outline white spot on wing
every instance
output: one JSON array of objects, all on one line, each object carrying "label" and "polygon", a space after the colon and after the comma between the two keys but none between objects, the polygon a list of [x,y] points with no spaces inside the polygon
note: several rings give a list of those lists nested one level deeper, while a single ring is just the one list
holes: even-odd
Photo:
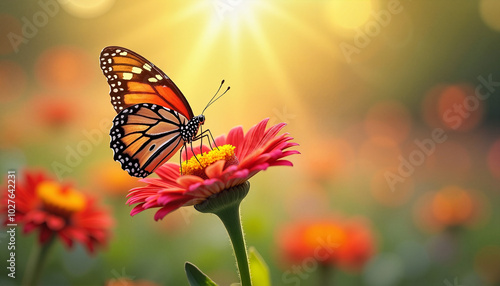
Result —
[{"label": "white spot on wing", "polygon": [[123,72],[123,78],[124,80],[128,80],[132,79],[133,75],[134,74],[125,72],[124,74]]},{"label": "white spot on wing", "polygon": [[151,71],[151,67],[152,68],[149,64],[145,63],[143,66],[143,68],[149,71]]},{"label": "white spot on wing", "polygon": [[138,74],[140,74],[142,71],[142,69],[138,67],[132,67],[132,72]]},{"label": "white spot on wing", "polygon": [[160,75],[156,75],[156,78],[159,80],[163,79],[162,78],[162,76]]},{"label": "white spot on wing", "polygon": [[159,81],[155,78],[152,77],[147,79],[149,80],[147,81],[151,82],[155,82]]}]

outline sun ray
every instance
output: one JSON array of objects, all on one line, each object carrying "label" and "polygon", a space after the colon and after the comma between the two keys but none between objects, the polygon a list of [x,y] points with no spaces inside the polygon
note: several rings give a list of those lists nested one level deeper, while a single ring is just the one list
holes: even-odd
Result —
[{"label": "sun ray", "polygon": [[327,54],[333,57],[331,58],[335,58],[333,53],[337,53],[337,50],[332,43],[328,35],[321,33],[321,29],[316,28],[316,29],[307,24],[306,22],[299,20],[301,18],[294,17],[282,9],[277,8],[275,5],[267,4],[269,5],[262,5],[261,7],[264,12],[271,14],[273,18],[277,18],[281,19],[284,23],[290,25],[292,30],[295,31],[302,36],[306,38],[316,45],[314,46],[321,49]]},{"label": "sun ray", "polygon": [[285,96],[288,103],[291,99],[294,104],[297,102],[298,96],[293,86],[293,85],[287,77],[284,69],[282,64],[278,62],[278,58],[274,52],[271,46],[266,38],[261,26],[257,20],[253,17],[247,17],[245,23],[249,30],[251,35],[254,39],[254,42],[257,46],[265,62],[268,66],[270,72],[269,73],[274,79],[274,81],[277,85],[282,91],[282,95],[287,95]]},{"label": "sun ray", "polygon": [[193,18],[205,12],[206,10],[211,8],[208,2],[206,1],[200,1],[195,4],[186,6],[183,10],[179,11],[176,13],[166,21],[167,24],[171,26],[180,25],[182,22],[189,21]]},{"label": "sun ray", "polygon": [[217,25],[213,22],[209,22],[205,29],[201,34],[197,42],[193,47],[187,58],[188,60],[179,74],[179,78],[187,77],[196,78],[196,75],[200,72],[206,61],[210,58],[209,55],[213,50],[213,46],[217,41],[221,34],[217,32]]}]

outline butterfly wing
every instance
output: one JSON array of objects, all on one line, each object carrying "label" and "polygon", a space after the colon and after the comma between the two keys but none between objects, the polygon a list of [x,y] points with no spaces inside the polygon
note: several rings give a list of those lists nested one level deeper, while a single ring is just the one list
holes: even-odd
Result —
[{"label": "butterfly wing", "polygon": [[147,103],[159,105],[174,110],[178,112],[188,119],[193,118],[193,113],[189,104],[183,94],[174,83],[166,74],[145,58],[134,52],[122,47],[110,46],[103,49],[100,55],[100,66],[105,76],[110,87],[110,96],[113,107],[118,112],[136,104]]},{"label": "butterfly wing", "polygon": [[181,148],[184,143],[181,137],[180,130],[181,126],[185,125],[188,120],[185,116],[173,110],[152,104],[144,103],[131,106],[124,109],[114,118],[112,127],[110,133],[111,140],[110,145],[114,152],[114,159],[122,164],[120,166],[132,176],[139,177],[145,177],[152,173],[155,169],[167,161]]}]

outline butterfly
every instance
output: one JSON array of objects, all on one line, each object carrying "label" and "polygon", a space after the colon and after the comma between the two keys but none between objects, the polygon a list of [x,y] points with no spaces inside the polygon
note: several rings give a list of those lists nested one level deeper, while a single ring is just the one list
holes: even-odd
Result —
[{"label": "butterfly", "polygon": [[185,148],[194,141],[207,137],[214,141],[209,129],[199,131],[205,121],[204,110],[223,95],[216,97],[224,81],[200,115],[195,117],[188,102],[180,90],[166,74],[149,61],[140,55],[123,47],[109,46],[103,49],[100,55],[100,66],[110,88],[111,102],[117,114],[113,121],[113,125],[110,131],[110,146],[114,152],[114,160],[120,162],[122,168],[132,176],[143,178],[147,176],[177,153],[179,149]]}]

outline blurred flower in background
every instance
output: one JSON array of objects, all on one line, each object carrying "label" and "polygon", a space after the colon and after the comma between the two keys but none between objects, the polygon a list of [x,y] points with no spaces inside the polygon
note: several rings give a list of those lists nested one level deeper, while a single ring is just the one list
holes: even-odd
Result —
[{"label": "blurred flower in background", "polygon": [[[23,179],[17,182],[15,222],[23,225],[23,232],[27,234],[34,231],[38,232],[38,240],[40,244],[48,243],[54,236],[70,249],[75,241],[85,246],[90,253],[94,253],[97,249],[106,246],[110,238],[111,228],[113,224],[113,220],[108,211],[99,206],[97,200],[78,191],[69,185],[60,183],[52,179],[43,171],[26,171]],[[7,196],[2,200],[4,213],[7,213]],[[5,224],[10,223],[6,219]]]},{"label": "blurred flower in background", "polygon": [[325,267],[338,268],[344,270],[358,272],[364,265],[374,254],[376,250],[376,245],[374,235],[368,221],[364,218],[359,217],[347,218],[336,216],[331,216],[326,218],[310,219],[291,222],[283,227],[276,235],[276,243],[278,247],[281,259],[285,265],[300,265],[309,263],[308,260],[312,260]]},{"label": "blurred flower in background", "polygon": [[415,208],[415,221],[418,225],[427,230],[450,230],[473,226],[479,222],[487,213],[487,207],[486,203],[477,191],[470,191],[457,186],[447,186],[437,191],[427,193],[420,198]]}]

